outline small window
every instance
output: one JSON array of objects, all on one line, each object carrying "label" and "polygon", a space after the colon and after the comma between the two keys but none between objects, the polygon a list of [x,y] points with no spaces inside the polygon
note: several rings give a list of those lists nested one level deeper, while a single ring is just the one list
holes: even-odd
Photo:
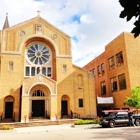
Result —
[{"label": "small window", "polygon": [[98,72],[98,76],[101,76],[101,70],[99,65],[97,68]]},{"label": "small window", "polygon": [[25,75],[28,76],[30,76],[30,67],[26,67],[26,68],[25,72],[26,71]]},{"label": "small window", "polygon": [[120,53],[116,54],[116,63],[117,67],[122,66],[124,62],[123,57],[123,56],[122,52],[118,52]]},{"label": "small window", "polygon": [[40,72],[40,67],[37,67],[37,74],[41,73]]},{"label": "small window", "polygon": [[67,65],[65,64],[63,64],[63,72],[67,72]]},{"label": "small window", "polygon": [[51,70],[50,66],[47,70],[47,76],[50,77],[51,77]]},{"label": "small window", "polygon": [[109,70],[111,70],[115,68],[114,56],[108,59],[109,66]]},{"label": "small window", "polygon": [[112,77],[114,78],[111,78],[110,82],[111,80],[111,92],[117,91],[117,84],[116,77]]},{"label": "small window", "polygon": [[44,66],[42,69],[42,74],[46,76],[46,68]]},{"label": "small window", "polygon": [[121,74],[123,75],[119,75],[118,78],[119,82],[119,86],[120,90],[126,89],[126,83],[125,74]]},{"label": "small window", "polygon": [[105,81],[104,81],[102,82],[101,83],[101,95],[105,95],[106,93],[106,88]]},{"label": "small window", "polygon": [[92,74],[95,75],[95,69],[92,69]]},{"label": "small window", "polygon": [[102,75],[104,75],[105,72],[104,63],[102,63],[101,66]]},{"label": "small window", "polygon": [[35,74],[35,67],[32,67],[31,70],[31,76],[34,76]]},{"label": "small window", "polygon": [[83,108],[83,99],[79,99],[79,108]]},{"label": "small window", "polygon": [[13,62],[10,61],[9,64],[9,70],[12,71],[13,69]]}]

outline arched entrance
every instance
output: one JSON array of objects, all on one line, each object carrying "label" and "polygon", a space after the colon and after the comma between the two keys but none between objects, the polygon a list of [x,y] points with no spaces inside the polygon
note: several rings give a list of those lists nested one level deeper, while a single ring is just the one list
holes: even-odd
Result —
[{"label": "arched entrance", "polygon": [[12,96],[9,96],[5,97],[4,104],[5,102],[5,110],[4,117],[5,119],[9,119],[13,118],[14,112],[13,114],[14,102],[14,97]]},{"label": "arched entrance", "polygon": [[50,102],[50,93],[47,87],[43,87],[43,85],[38,85],[34,87],[33,88],[30,93],[30,118],[35,117],[48,117],[49,119],[50,113],[50,108],[49,110],[50,104],[49,106]]},{"label": "arched entrance", "polygon": [[[45,115],[45,100],[42,98],[43,99],[32,100],[32,117],[44,117]],[[32,96],[34,97],[44,97],[45,96],[42,90],[35,90],[35,91]]]},{"label": "arched entrance", "polygon": [[69,112],[69,97],[67,95],[63,95],[61,99],[61,117],[66,116],[68,116]]}]

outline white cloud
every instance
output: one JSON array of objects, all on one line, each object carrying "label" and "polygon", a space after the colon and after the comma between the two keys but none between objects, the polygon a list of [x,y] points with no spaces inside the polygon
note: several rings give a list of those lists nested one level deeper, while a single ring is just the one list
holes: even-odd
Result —
[{"label": "white cloud", "polygon": [[[0,24],[1,30],[4,23],[5,17],[5,13],[8,13],[9,23],[11,26],[27,20],[36,16],[37,16],[37,10],[41,10],[41,16],[46,20],[70,36],[76,38],[77,40],[76,42],[72,41],[72,47],[73,63],[79,66],[83,66],[97,56],[103,52],[106,44],[107,44],[117,36],[124,31],[131,31],[133,27],[133,22],[128,22],[124,19],[120,19],[119,16],[120,13],[123,9],[120,5],[118,1],[108,0],[68,0],[30,0],[26,0],[22,1],[16,0],[1,0],[0,3],[1,6],[0,11],[0,18],[1,16]],[[76,16],[80,22],[80,23],[72,18]]]}]

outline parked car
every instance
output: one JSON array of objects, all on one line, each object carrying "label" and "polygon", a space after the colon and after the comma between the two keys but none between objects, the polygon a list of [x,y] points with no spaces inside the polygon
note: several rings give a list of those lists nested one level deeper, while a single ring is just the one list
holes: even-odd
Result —
[{"label": "parked car", "polygon": [[[128,112],[124,111],[126,112],[121,112],[123,111],[119,112],[112,112],[108,117],[104,117],[100,119],[100,126],[101,124],[103,128],[104,127],[108,126],[113,128],[114,127],[117,125],[128,125],[129,127],[129,123]],[[140,126],[140,115],[133,115],[134,123],[136,126]]]}]

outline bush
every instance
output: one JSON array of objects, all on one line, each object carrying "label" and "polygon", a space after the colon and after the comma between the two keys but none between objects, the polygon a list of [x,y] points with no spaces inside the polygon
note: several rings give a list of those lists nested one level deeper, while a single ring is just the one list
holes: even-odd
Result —
[{"label": "bush", "polygon": [[73,124],[78,125],[91,124],[99,124],[99,119],[91,119],[93,120],[89,119],[90,120],[86,119],[80,119],[78,120]]},{"label": "bush", "polygon": [[13,130],[14,128],[15,127],[9,126],[0,126],[0,130]]}]

